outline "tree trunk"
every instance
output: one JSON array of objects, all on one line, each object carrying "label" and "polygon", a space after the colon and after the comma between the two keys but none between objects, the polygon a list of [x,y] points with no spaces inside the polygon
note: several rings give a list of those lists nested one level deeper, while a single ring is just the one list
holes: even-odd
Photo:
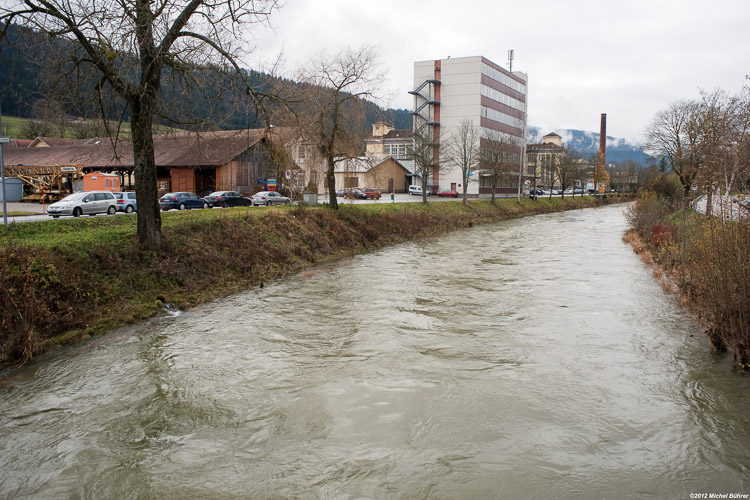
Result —
[{"label": "tree trunk", "polygon": [[139,242],[149,249],[159,249],[161,245],[161,221],[157,182],[157,174],[154,156],[154,148],[152,128],[152,119],[155,108],[155,100],[142,99],[133,106],[132,121],[132,142],[136,188],[138,199],[137,224],[137,231]]},{"label": "tree trunk", "polygon": [[327,183],[328,187],[329,201],[329,207],[333,209],[338,209],[338,204],[336,195],[335,180],[335,175],[330,167],[329,170],[326,174]]}]

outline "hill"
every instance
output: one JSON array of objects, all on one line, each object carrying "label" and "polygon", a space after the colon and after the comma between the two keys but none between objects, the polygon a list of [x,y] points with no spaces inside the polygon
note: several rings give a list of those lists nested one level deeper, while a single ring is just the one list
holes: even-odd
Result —
[{"label": "hill", "polygon": [[[0,95],[1,110],[7,115],[22,118],[42,118],[35,115],[34,104],[48,95],[54,95],[56,100],[68,102],[55,103],[61,106],[53,111],[59,116],[62,112],[70,117],[83,117],[87,119],[97,117],[100,110],[99,106],[86,98],[86,92],[75,92],[68,96],[61,96],[53,86],[57,75],[50,72],[60,45],[67,43],[60,39],[48,41],[39,32],[12,24],[0,44]],[[161,123],[170,127],[189,128],[189,124],[211,119],[212,125],[220,129],[233,129],[261,126],[260,118],[242,100],[232,96],[228,86],[222,99],[206,99],[207,92],[198,86],[171,88],[165,83],[161,91],[161,105],[175,121]],[[398,129],[411,128],[411,115],[408,110],[384,108],[366,100],[363,129],[368,130],[375,121],[386,121]],[[252,87],[261,92],[268,92],[283,85],[302,85],[295,82],[246,68],[245,76]],[[109,105],[109,119],[130,121],[129,112],[114,95]],[[169,70],[165,70],[164,82],[170,82]],[[95,88],[97,81],[91,81],[84,87]]]},{"label": "hill", "polygon": [[[591,153],[596,153],[599,148],[600,133],[571,129],[542,130],[537,127],[529,126],[529,135],[532,137],[536,136],[540,138],[547,133],[554,132],[562,137],[563,146],[567,149],[574,149],[582,152]],[[624,162],[630,160],[645,167],[656,162],[651,156],[644,152],[641,145],[632,143],[624,139],[607,136],[607,140],[606,159],[607,163],[619,164]]]}]

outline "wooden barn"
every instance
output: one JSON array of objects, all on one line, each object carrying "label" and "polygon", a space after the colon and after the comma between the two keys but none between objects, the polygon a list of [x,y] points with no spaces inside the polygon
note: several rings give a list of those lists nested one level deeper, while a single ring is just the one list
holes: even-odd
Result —
[{"label": "wooden barn", "polygon": [[[261,190],[260,186],[271,177],[283,183],[284,171],[299,169],[288,157],[284,148],[286,129],[249,129],[244,130],[158,135],[154,137],[155,158],[160,194],[172,191],[191,191],[203,196],[207,191],[224,190],[234,190],[247,194]],[[115,142],[108,139],[101,139],[80,144],[59,146],[18,148],[10,149],[5,154],[5,165],[29,168],[71,164],[80,165],[84,173],[103,172],[117,174],[119,178],[118,186],[125,190],[134,188],[131,182],[134,166],[131,140],[126,139]]]}]

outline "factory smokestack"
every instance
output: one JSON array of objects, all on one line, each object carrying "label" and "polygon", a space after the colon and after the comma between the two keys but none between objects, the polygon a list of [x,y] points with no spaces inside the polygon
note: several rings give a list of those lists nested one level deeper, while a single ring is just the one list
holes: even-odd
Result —
[{"label": "factory smokestack", "polygon": [[599,157],[600,164],[603,169],[606,165],[606,113],[601,114],[600,134]]}]

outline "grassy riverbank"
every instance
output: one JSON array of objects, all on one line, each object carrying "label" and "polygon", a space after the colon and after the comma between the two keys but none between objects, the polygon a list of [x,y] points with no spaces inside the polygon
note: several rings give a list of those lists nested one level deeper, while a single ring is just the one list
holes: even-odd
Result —
[{"label": "grassy riverbank", "polygon": [[637,201],[630,210],[628,216],[631,228],[625,238],[644,261],[655,268],[655,276],[660,278],[664,287],[679,294],[684,305],[701,320],[712,346],[718,351],[733,351],[734,367],[738,372],[750,373],[750,264],[750,224],[706,216],[684,208],[680,188],[668,189],[668,183],[662,183],[642,192]]},{"label": "grassy riverbank", "polygon": [[163,213],[163,248],[156,252],[143,249],[137,242],[135,216],[100,217],[18,224],[0,230],[0,363],[26,361],[63,343],[72,342],[162,313],[162,301],[183,309],[297,272],[310,266],[408,240],[427,237],[478,224],[516,217],[597,206],[605,202],[594,197],[528,200],[498,200],[496,204],[476,199],[466,206],[458,202],[342,205],[337,212],[326,208],[244,208]]}]

